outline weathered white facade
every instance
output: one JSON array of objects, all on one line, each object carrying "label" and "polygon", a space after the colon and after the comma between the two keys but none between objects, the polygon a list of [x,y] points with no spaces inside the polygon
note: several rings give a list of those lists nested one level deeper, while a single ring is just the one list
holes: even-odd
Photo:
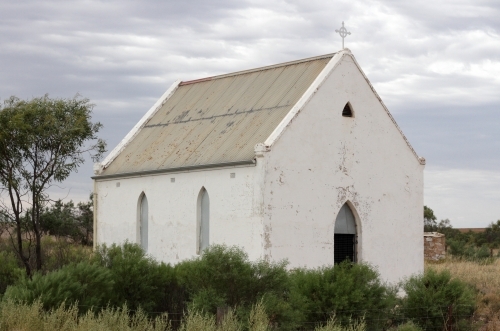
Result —
[{"label": "weathered white facade", "polygon": [[[211,244],[219,243],[241,246],[252,259],[289,260],[291,266],[317,267],[334,263],[334,231],[337,214],[346,202],[355,218],[355,260],[367,262],[377,267],[384,279],[395,282],[406,276],[423,271],[423,176],[424,160],[418,157],[373,89],[348,49],[329,57],[297,62],[212,78],[211,85],[201,92],[193,91],[201,81],[174,84],[102,164],[95,166],[95,243],[120,243],[126,240],[141,242],[141,196],[147,195],[147,249],[149,254],[166,262],[173,263],[198,255],[204,231]],[[247,112],[244,119],[209,125],[224,117],[226,113],[213,113],[223,98],[217,84],[222,84],[227,79],[231,102],[247,98],[254,106],[238,106],[234,116]],[[269,105],[277,81],[293,66],[300,71],[289,71],[285,81],[291,84],[269,112],[266,105],[257,106],[264,98]],[[267,86],[262,86],[262,94],[252,102],[249,81],[255,81],[274,70],[280,70]],[[212,138],[215,147],[211,153],[224,162],[192,162],[188,160],[203,160],[209,147],[190,149],[182,144],[196,141],[198,147]],[[201,229],[203,209],[200,204],[200,192],[205,189],[209,197],[209,230]],[[252,145],[250,158],[238,143],[240,137]],[[184,136],[175,142],[164,142],[179,130]],[[353,117],[343,117],[342,112],[348,102]],[[226,127],[234,131],[234,137],[225,138]],[[197,157],[189,155],[180,162],[179,155],[188,151]],[[165,153],[169,153],[167,161],[154,161]],[[238,86],[245,86],[245,92],[238,96]],[[180,108],[180,101],[184,95],[188,103]],[[266,129],[266,122],[274,116],[274,123]],[[238,150],[232,155],[231,138]],[[274,109],[282,109],[283,115],[277,117]],[[299,80],[310,74],[307,81]],[[192,114],[203,113],[199,118]],[[225,148],[227,152],[216,154]]]}]

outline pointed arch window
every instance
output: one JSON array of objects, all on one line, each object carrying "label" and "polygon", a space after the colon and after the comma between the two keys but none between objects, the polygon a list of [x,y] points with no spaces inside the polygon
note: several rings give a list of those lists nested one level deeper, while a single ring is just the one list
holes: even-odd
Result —
[{"label": "pointed arch window", "polygon": [[198,214],[197,231],[197,253],[199,254],[210,245],[210,201],[208,193],[206,189],[202,188],[199,194],[198,199],[198,209],[197,216]]},{"label": "pointed arch window", "polygon": [[138,235],[138,240],[141,247],[147,252],[148,246],[148,216],[149,218],[148,211],[148,201],[146,195],[143,193],[140,198],[139,206]]},{"label": "pointed arch window", "polygon": [[351,209],[346,202],[340,210],[335,221],[334,234],[334,263],[336,264],[346,260],[356,262],[356,236],[357,232],[355,219]]},{"label": "pointed arch window", "polygon": [[345,117],[353,117],[353,114],[351,106],[349,102],[344,106],[342,113],[342,116]]}]

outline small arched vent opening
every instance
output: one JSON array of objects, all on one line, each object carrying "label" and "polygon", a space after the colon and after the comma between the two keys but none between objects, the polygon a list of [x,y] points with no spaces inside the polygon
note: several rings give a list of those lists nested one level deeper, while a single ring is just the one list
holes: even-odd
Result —
[{"label": "small arched vent opening", "polygon": [[353,117],[353,113],[351,107],[349,103],[346,103],[346,104],[342,112],[342,116],[345,117]]}]

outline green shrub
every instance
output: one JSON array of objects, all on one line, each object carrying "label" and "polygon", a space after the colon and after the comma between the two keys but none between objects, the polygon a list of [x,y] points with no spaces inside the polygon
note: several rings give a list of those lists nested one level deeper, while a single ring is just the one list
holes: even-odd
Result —
[{"label": "green shrub", "polygon": [[337,322],[343,325],[349,325],[352,319],[359,320],[365,317],[368,325],[372,330],[378,328],[376,321],[381,320],[381,312],[392,306],[395,299],[395,292],[381,283],[378,273],[371,267],[365,264],[353,264],[346,261],[334,266],[311,270],[303,269],[298,269],[292,272],[291,276],[292,282],[292,291],[291,296],[296,306],[301,306],[307,322],[316,323],[329,320],[335,314]]},{"label": "green shrub", "polygon": [[449,320],[455,327],[464,324],[474,311],[475,296],[471,288],[463,282],[457,279],[452,279],[450,274],[447,270],[440,273],[430,269],[422,275],[409,278],[402,286],[407,295],[403,302],[403,308],[406,317],[412,319],[425,330],[441,330],[445,322]]},{"label": "green shrub", "polygon": [[478,261],[482,262],[482,261],[490,259],[491,255],[490,251],[487,245],[483,245],[478,248],[474,246],[463,241],[457,240],[448,240],[448,244],[449,250],[451,255],[464,259],[471,261]]},{"label": "green shrub", "polygon": [[490,251],[489,249],[486,245],[482,245],[475,253],[475,258],[478,259],[486,259],[490,258]]},{"label": "green shrub", "polygon": [[17,263],[17,259],[11,252],[0,251],[0,299],[3,294],[9,285],[13,285],[16,281],[18,279],[23,275],[24,270],[18,267]]},{"label": "green shrub", "polygon": [[284,330],[292,328],[296,325],[296,315],[288,301],[289,287],[289,280],[285,262],[269,263],[264,261],[250,262],[246,253],[237,247],[229,247],[221,245],[214,245],[205,250],[200,257],[179,263],[175,268],[179,283],[186,288],[190,296],[190,307],[194,310],[215,314],[217,307],[229,306],[237,308],[236,312],[243,324],[247,324],[248,319],[252,305],[262,299],[266,310],[272,322],[278,325]]},{"label": "green shrub", "polygon": [[[111,306],[119,307],[126,303],[131,310],[136,310],[140,307],[147,312],[169,311],[175,305],[171,299],[176,299],[181,304],[184,299],[182,295],[182,289],[178,289],[174,268],[163,263],[159,263],[146,255],[142,248],[138,244],[126,243],[120,246],[115,244],[109,247],[104,245],[97,248],[94,258],[94,262],[108,269],[111,273],[114,284],[114,292],[110,300]],[[172,296],[171,293],[176,293],[181,292],[178,296]],[[181,313],[184,306],[180,306]]]},{"label": "green shrub", "polygon": [[4,299],[19,302],[33,303],[39,299],[44,309],[52,309],[57,307],[64,303],[70,305],[78,302],[81,312],[87,311],[93,307],[101,307],[106,305],[113,290],[113,280],[109,271],[97,265],[82,262],[77,264],[71,264],[64,267],[57,271],[52,272],[45,275],[37,274],[33,275],[32,279],[25,277],[21,278],[17,284],[8,288],[4,295]]}]

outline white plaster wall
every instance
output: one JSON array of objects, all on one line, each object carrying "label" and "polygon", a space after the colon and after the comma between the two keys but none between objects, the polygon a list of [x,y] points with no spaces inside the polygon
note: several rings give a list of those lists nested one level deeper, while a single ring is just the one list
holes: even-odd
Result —
[{"label": "white plaster wall", "polygon": [[[337,213],[347,200],[352,207],[358,223],[358,259],[373,264],[387,281],[395,282],[406,276],[423,271],[423,168],[390,118],[351,58],[346,55],[309,102],[293,120],[263,159],[266,170],[264,196],[264,257],[274,260],[289,259],[291,267],[301,266],[316,267],[333,264],[333,247],[334,223]],[[349,100],[354,112],[354,118],[343,118],[341,114],[344,106]]]},{"label": "white plaster wall", "polygon": [[[206,187],[210,200],[210,245],[215,243],[240,246],[248,253],[250,258],[255,260],[261,257],[262,215],[261,211],[262,196],[258,166],[247,166],[204,170],[189,172],[171,173],[149,176],[96,181],[97,203],[97,243],[122,243],[126,240],[137,243],[137,213],[138,203],[141,192],[146,194],[149,206],[149,237],[148,254],[164,262],[173,263],[196,256],[197,240],[196,236],[197,212],[197,198],[202,187]],[[230,173],[235,173],[235,178],[230,178]],[[175,182],[171,182],[171,178],[175,178]]]}]

